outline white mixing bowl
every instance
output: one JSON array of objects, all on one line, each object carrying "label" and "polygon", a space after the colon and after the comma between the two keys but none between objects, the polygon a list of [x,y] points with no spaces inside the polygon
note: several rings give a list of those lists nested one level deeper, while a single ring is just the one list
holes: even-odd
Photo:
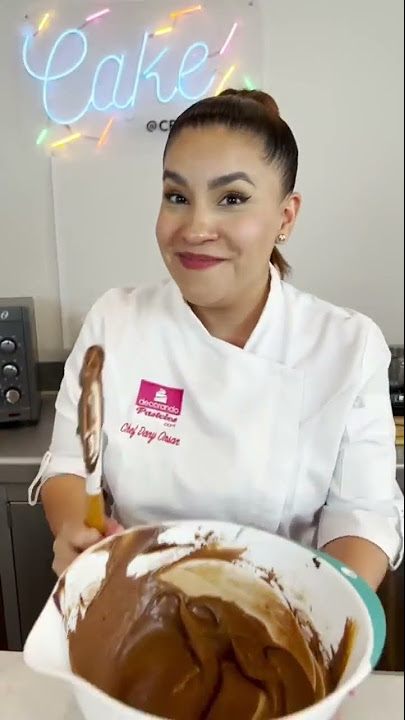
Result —
[{"label": "white mixing bowl", "polygon": [[[347,618],[353,618],[357,627],[356,638],[344,676],[336,690],[320,702],[300,712],[288,716],[288,720],[331,720],[348,694],[362,682],[378,662],[385,642],[386,628],[384,612],[376,594],[350,570],[328,556],[277,536],[253,529],[226,523],[192,521],[166,525],[167,530],[160,536],[162,542],[195,543],[196,536],[207,536],[210,532],[226,547],[247,548],[246,559],[257,567],[275,572],[286,597],[293,606],[307,613],[318,631],[325,647],[337,647],[342,636]],[[70,682],[85,720],[158,720],[153,716],[133,709],[113,699],[72,673],[70,667],[67,638],[64,623],[51,596],[29,636],[24,649],[24,659],[28,666],[38,672]],[[103,579],[108,553],[87,551],[76,560],[68,570],[65,578],[70,606],[98,586]],[[108,547],[111,539],[100,542],[97,548]]]}]

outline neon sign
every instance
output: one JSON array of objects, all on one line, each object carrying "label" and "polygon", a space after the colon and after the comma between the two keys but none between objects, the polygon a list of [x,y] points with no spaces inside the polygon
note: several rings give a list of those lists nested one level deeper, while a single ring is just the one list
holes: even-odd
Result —
[{"label": "neon sign", "polygon": [[[235,63],[222,70],[222,61],[240,28],[240,21],[232,23],[216,50],[201,40],[188,45],[179,57],[175,55],[176,49],[166,45],[154,50],[155,38],[172,37],[179,23],[184,23],[184,18],[192,15],[201,16],[205,9],[201,4],[169,13],[169,22],[150,32],[145,29],[135,49],[129,39],[126,52],[113,54],[95,54],[87,28],[108,23],[113,11],[109,8],[104,8],[86,17],[81,25],[56,32],[56,38],[43,56],[37,54],[37,36],[49,30],[54,12],[46,12],[35,28],[23,39],[22,60],[26,72],[39,83],[41,91],[41,103],[47,119],[44,129],[37,131],[36,144],[41,145],[53,134],[50,126],[66,128],[70,135],[50,144],[50,148],[64,147],[68,143],[81,138],[98,141],[96,147],[102,147],[109,137],[112,125],[120,116],[125,120],[141,100],[143,86],[163,106],[175,100],[194,102],[206,96],[213,89],[215,96],[221,92],[238,67]],[[107,115],[103,131],[96,137],[90,136],[87,127],[81,133],[72,127],[86,116],[93,113]],[[254,86],[245,76],[245,85]],[[95,45],[96,53],[99,46],[96,34]]]},{"label": "neon sign", "polygon": [[[61,81],[79,71],[88,54],[88,41],[84,31],[76,29],[68,29],[59,35],[50,52],[43,72],[34,69],[30,62],[29,53],[34,36],[26,37],[23,48],[23,63],[27,72],[42,83],[42,100],[45,111],[50,120],[61,125],[74,124],[91,110],[106,112],[110,110],[123,110],[135,106],[141,79],[154,80],[156,97],[161,104],[170,103],[178,93],[186,101],[195,101],[205,96],[213,85],[217,72],[213,73],[207,82],[194,94],[187,88],[187,79],[203,67],[209,58],[209,49],[205,42],[196,42],[188,47],[180,64],[177,81],[171,93],[165,97],[162,93],[161,86],[160,67],[163,60],[169,51],[168,46],[161,51],[147,68],[143,68],[150,33],[146,31],[143,36],[132,91],[123,103],[118,100],[120,84],[126,61],[126,55],[107,55],[101,59],[94,72],[89,98],[77,113],[71,116],[58,116],[52,105],[52,91],[54,84]],[[113,63],[116,67],[115,81],[110,99],[102,104],[97,99],[105,66]],[[70,54],[71,60],[62,71],[56,72],[54,68],[55,60],[63,52],[76,46],[76,55]],[[198,53],[198,60],[192,59]]]}]

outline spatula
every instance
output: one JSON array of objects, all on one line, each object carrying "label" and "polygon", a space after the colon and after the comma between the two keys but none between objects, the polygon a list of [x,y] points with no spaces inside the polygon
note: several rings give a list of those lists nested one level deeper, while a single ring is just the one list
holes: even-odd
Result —
[{"label": "spatula", "polygon": [[101,346],[95,345],[88,348],[85,354],[80,375],[80,381],[82,392],[79,404],[79,412],[78,433],[82,442],[83,458],[86,470],[86,488],[87,502],[85,522],[88,527],[95,528],[101,533],[105,534],[105,516],[104,499],[102,491],[102,446],[103,406],[102,373],[104,362],[104,351]]}]

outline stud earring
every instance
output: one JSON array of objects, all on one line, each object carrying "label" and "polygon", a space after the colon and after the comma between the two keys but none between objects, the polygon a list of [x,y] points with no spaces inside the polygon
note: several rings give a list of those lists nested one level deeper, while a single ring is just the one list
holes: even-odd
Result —
[{"label": "stud earring", "polygon": [[287,236],[284,234],[279,234],[276,241],[276,244],[285,244],[287,240]]}]

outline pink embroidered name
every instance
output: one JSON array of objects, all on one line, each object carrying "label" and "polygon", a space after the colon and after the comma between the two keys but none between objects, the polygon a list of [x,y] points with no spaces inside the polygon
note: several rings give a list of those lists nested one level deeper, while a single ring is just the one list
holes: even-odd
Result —
[{"label": "pink embroidered name", "polygon": [[149,444],[155,440],[174,446],[179,446],[181,441],[180,438],[168,435],[165,431],[158,433],[147,428],[146,426],[136,425],[135,426],[130,423],[124,423],[120,429],[121,433],[128,435],[130,439],[134,438],[136,436],[142,437]]}]

